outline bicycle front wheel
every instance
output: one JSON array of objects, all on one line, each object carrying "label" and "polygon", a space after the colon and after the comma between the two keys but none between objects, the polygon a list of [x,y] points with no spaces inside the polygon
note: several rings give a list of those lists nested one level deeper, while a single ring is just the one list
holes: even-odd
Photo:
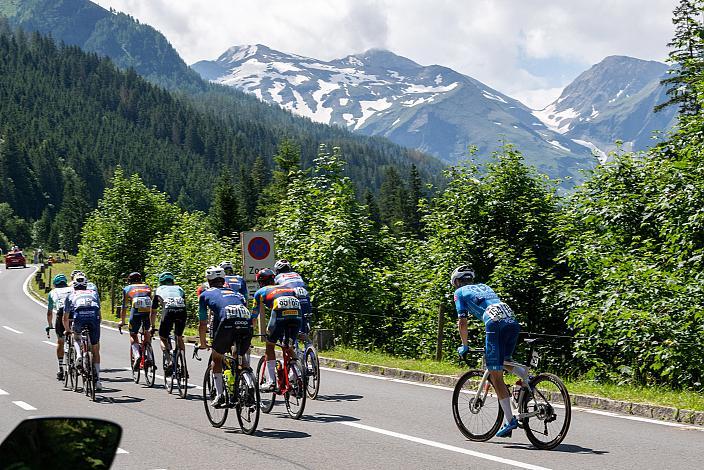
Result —
[{"label": "bicycle front wheel", "polygon": [[153,387],[155,380],[155,373],[156,369],[155,365],[153,349],[150,343],[146,343],[144,350],[144,373],[146,385],[149,387]]},{"label": "bicycle front wheel", "polygon": [[479,391],[479,386],[484,374],[484,370],[471,370],[462,375],[455,386],[452,399],[452,409],[455,422],[458,428],[464,436],[473,441],[486,441],[492,438],[500,427],[503,415],[496,393],[489,379]]},{"label": "bicycle front wheel", "polygon": [[164,380],[164,386],[168,393],[172,395],[174,384],[174,370],[171,371],[171,375],[167,375],[168,364],[169,358],[171,355],[170,351],[163,351],[162,358],[162,368]]},{"label": "bicycle front wheel", "polygon": [[135,384],[139,383],[140,375],[140,367],[139,363],[135,368],[134,365],[135,358],[133,354],[133,349],[131,345],[130,346],[130,362],[129,362],[132,373],[133,380]]},{"label": "bicycle front wheel", "polygon": [[297,364],[293,363],[288,364],[289,390],[285,393],[284,398],[286,407],[289,414],[293,419],[300,419],[304,411],[307,395],[307,390],[305,378]]},{"label": "bicycle front wheel", "polygon": [[[207,417],[212,426],[219,428],[224,424],[227,418],[228,412],[227,406],[223,406],[222,408],[216,408],[211,406],[211,402],[215,398],[217,393],[215,385],[215,380],[211,371],[211,365],[209,364],[205,372],[203,382],[203,401]],[[225,387],[225,393],[227,398],[227,387]]]},{"label": "bicycle front wheel", "polygon": [[260,397],[256,379],[251,369],[246,369],[240,374],[236,388],[237,399],[236,412],[238,421],[241,429],[245,434],[252,435],[256,430],[260,414]]},{"label": "bicycle front wheel", "polygon": [[185,354],[184,350],[180,349],[177,358],[177,364],[174,365],[172,374],[176,374],[178,390],[179,395],[182,399],[187,397],[188,377]]},{"label": "bicycle front wheel", "polygon": [[[274,392],[260,392],[261,412],[268,413],[272,410],[275,403],[276,393]],[[264,384],[266,380],[267,372],[266,356],[261,356],[257,368],[257,379],[258,389]]]},{"label": "bicycle front wheel", "polygon": [[84,361],[84,390],[86,395],[93,401],[95,401],[95,379],[93,362],[92,355],[90,352],[85,355],[87,360]]},{"label": "bicycle front wheel", "polygon": [[312,347],[307,347],[305,353],[305,368],[304,372],[307,378],[307,385],[306,389],[309,398],[316,399],[319,393],[320,381],[320,365],[316,350]]},{"label": "bicycle front wheel", "polygon": [[[75,351],[72,345],[71,345],[65,355],[66,364],[64,376],[64,388],[69,389],[73,389],[73,374],[72,370],[74,362]],[[68,339],[65,341],[69,341]]]},{"label": "bicycle front wheel", "polygon": [[561,443],[568,432],[571,421],[571,404],[568,392],[561,380],[555,375],[547,373],[540,373],[530,381],[530,389],[524,392],[519,408],[519,413],[531,413],[531,416],[522,420],[524,430],[530,442],[538,449],[547,450],[553,449]]}]

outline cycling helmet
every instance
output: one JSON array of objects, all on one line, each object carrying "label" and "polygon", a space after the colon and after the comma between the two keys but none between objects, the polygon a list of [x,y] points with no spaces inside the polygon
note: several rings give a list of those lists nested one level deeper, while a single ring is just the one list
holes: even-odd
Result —
[{"label": "cycling helmet", "polygon": [[170,272],[164,272],[160,274],[158,280],[160,285],[161,284],[174,284],[175,280],[174,275]]},{"label": "cycling helmet", "polygon": [[138,272],[133,272],[128,275],[128,282],[131,284],[138,283],[142,281],[142,277],[140,273]]},{"label": "cycling helmet", "polygon": [[209,281],[219,278],[224,279],[225,275],[224,269],[219,266],[211,266],[206,269],[205,274],[206,279]]},{"label": "cycling helmet", "polygon": [[290,262],[285,259],[281,259],[277,261],[276,262],[274,266],[274,270],[277,274],[291,272],[292,270],[292,266]]},{"label": "cycling helmet", "polygon": [[88,282],[86,277],[82,273],[78,273],[80,274],[77,274],[74,280],[74,288],[77,290],[83,290],[87,289],[88,285]]},{"label": "cycling helmet", "polygon": [[475,274],[473,270],[470,266],[466,265],[461,265],[454,270],[451,276],[451,283],[453,287],[460,287],[458,281],[462,280],[471,282],[475,279]]},{"label": "cycling helmet", "polygon": [[234,267],[232,262],[230,261],[222,261],[219,265],[226,273],[227,274],[234,272]]},{"label": "cycling helmet", "polygon": [[275,274],[271,269],[266,268],[257,272],[255,277],[260,286],[262,286],[274,284],[274,280]]},{"label": "cycling helmet", "polygon": [[71,279],[74,280],[78,274],[84,274],[79,270],[73,270],[70,275]]},{"label": "cycling helmet", "polygon": [[64,274],[59,274],[53,277],[53,285],[57,287],[61,284],[66,284],[69,282]]}]

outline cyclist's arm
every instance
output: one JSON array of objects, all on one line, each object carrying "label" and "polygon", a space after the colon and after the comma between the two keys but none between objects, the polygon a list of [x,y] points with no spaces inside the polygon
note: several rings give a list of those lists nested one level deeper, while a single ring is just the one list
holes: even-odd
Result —
[{"label": "cyclist's arm", "polygon": [[47,302],[48,307],[47,310],[47,323],[49,327],[52,327],[53,319],[53,299],[51,293],[48,295]]},{"label": "cyclist's arm", "polygon": [[126,298],[127,296],[125,291],[123,288],[123,292],[121,306],[121,323],[125,325],[126,309]]},{"label": "cyclist's arm", "polygon": [[151,328],[155,330],[156,315],[157,311],[154,305],[158,302],[158,296],[154,293],[152,301],[152,306],[150,310],[150,320]]},{"label": "cyclist's arm", "polygon": [[461,339],[463,346],[468,346],[468,337],[467,318],[469,313],[465,305],[464,306],[463,298],[455,293],[454,299],[458,317],[458,329]]},{"label": "cyclist's arm", "polygon": [[204,295],[202,293],[199,297],[199,306],[198,310],[199,324],[199,338],[200,344],[203,348],[206,344],[206,334],[207,328],[208,312],[207,301]]},{"label": "cyclist's arm", "polygon": [[[243,278],[240,277],[240,292],[246,301],[248,300],[248,290],[246,282]],[[245,301],[245,304],[246,306],[246,302]]]},{"label": "cyclist's arm", "polygon": [[68,334],[70,330],[69,325],[69,312],[71,311],[72,307],[71,303],[70,303],[68,298],[67,298],[64,305],[64,309],[63,314],[62,321],[66,334]]}]

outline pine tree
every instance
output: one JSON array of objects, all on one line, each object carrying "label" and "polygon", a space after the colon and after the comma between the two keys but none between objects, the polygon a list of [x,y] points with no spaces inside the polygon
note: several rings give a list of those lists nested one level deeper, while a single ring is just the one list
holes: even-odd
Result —
[{"label": "pine tree", "polygon": [[232,175],[229,169],[225,168],[221,174],[214,189],[213,201],[210,209],[209,216],[212,224],[216,233],[221,236],[232,236],[238,233],[243,229],[240,206],[237,196],[237,190],[233,183]]},{"label": "pine tree", "polygon": [[406,218],[407,210],[408,194],[404,184],[398,172],[392,167],[388,167],[384,175],[384,178],[380,189],[379,202],[380,213],[382,222],[390,228],[396,233],[404,232],[407,224]]},{"label": "pine tree", "polygon": [[373,225],[374,230],[377,231],[381,228],[381,217],[379,207],[373,194],[368,187],[365,191],[364,196],[365,205],[367,209],[368,216]]},{"label": "pine tree", "polygon": [[679,105],[681,115],[696,115],[700,113],[701,107],[700,101],[697,97],[696,84],[702,80],[704,73],[704,0],[681,0],[679,6],[674,9],[673,23],[675,27],[675,34],[672,41],[667,45],[672,49],[667,60],[673,67],[668,71],[669,77],[660,82],[668,88],[666,92],[669,98],[665,103],[658,105],[653,109],[657,112],[671,105]]},{"label": "pine tree", "polygon": [[58,239],[58,248],[73,253],[77,251],[80,240],[81,231],[90,209],[88,202],[87,189],[85,184],[72,168],[66,168],[63,172],[63,178],[65,183],[63,198],[60,209],[56,216],[54,223],[55,234]]},{"label": "pine tree", "polygon": [[421,232],[421,215],[419,207],[420,200],[423,198],[423,194],[422,181],[420,175],[416,166],[412,164],[411,168],[408,197],[408,202],[406,206],[407,212],[406,218],[408,227],[411,233],[417,236],[419,236]]}]

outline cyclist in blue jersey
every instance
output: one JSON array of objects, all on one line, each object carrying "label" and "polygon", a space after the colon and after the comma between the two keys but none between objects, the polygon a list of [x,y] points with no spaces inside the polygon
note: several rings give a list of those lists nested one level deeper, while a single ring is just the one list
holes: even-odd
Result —
[{"label": "cyclist in blue jersey", "polygon": [[243,277],[239,275],[235,275],[234,270],[234,264],[230,261],[222,261],[219,265],[225,272],[225,282],[227,286],[243,295],[243,296],[247,301],[249,296],[246,282]]},{"label": "cyclist in blue jersey", "polygon": [[462,265],[454,270],[451,276],[451,284],[455,288],[454,297],[458,319],[458,327],[462,343],[458,350],[459,355],[463,357],[468,351],[468,341],[467,318],[471,315],[484,323],[486,335],[485,350],[486,365],[490,373],[490,379],[498,396],[500,405],[504,413],[504,426],[496,433],[497,437],[509,437],[512,430],[518,426],[518,422],[512,411],[509,394],[503,378],[503,370],[506,369],[520,376],[527,382],[527,371],[521,368],[504,365],[504,361],[511,361],[513,352],[515,348],[520,328],[510,307],[501,301],[498,295],[487,285],[480,283],[475,283],[475,274],[470,266]]},{"label": "cyclist in blue jersey", "polygon": [[301,322],[301,302],[296,296],[295,288],[280,286],[275,284],[275,273],[269,269],[264,269],[257,272],[256,279],[260,287],[254,296],[253,315],[258,316],[265,313],[263,308],[268,307],[271,312],[267,328],[266,349],[267,371],[267,382],[261,386],[260,390],[266,392],[274,390],[276,386],[275,371],[275,343],[281,339],[286,348],[289,340],[295,341],[299,333]]},{"label": "cyclist in blue jersey", "polygon": [[72,287],[68,286],[68,280],[64,274],[58,274],[53,279],[54,289],[51,290],[47,298],[47,322],[49,328],[54,327],[57,338],[57,345],[56,352],[59,370],[57,374],[57,380],[64,380],[63,360],[64,358],[64,335],[65,331],[63,323],[63,315],[65,302],[68,295],[73,291]]},{"label": "cyclist in blue jersey", "polygon": [[[100,310],[100,302],[96,291],[88,289],[88,282],[84,275],[76,275],[73,284],[73,291],[67,296],[64,307],[63,320],[64,328],[67,335],[73,333],[74,345],[77,361],[77,367],[82,367],[82,357],[80,349],[80,333],[84,326],[88,328],[92,349],[95,374],[95,391],[101,391],[102,387],[99,377],[100,369],[100,323],[101,319]],[[69,317],[74,321],[69,326]]]},{"label": "cyclist in blue jersey", "polygon": [[294,288],[296,292],[296,296],[299,300],[301,304],[301,308],[302,318],[300,332],[302,336],[301,340],[305,340],[310,330],[310,322],[312,314],[312,305],[307,285],[299,274],[294,271],[290,262],[284,258],[276,262],[274,266],[274,270],[276,274],[275,279],[275,283],[280,286]]},{"label": "cyclist in blue jersey", "polygon": [[159,285],[155,292],[152,307],[153,312],[152,317],[154,317],[160,306],[162,311],[158,333],[159,331],[160,342],[162,351],[165,356],[168,365],[164,372],[166,376],[171,376],[171,355],[169,352],[169,336],[173,326],[177,343],[177,347],[185,351],[185,346],[183,340],[183,333],[186,325],[187,315],[185,297],[185,293],[181,287],[175,284],[175,279],[173,274],[169,272],[164,272],[159,275]]},{"label": "cyclist in blue jersey", "polygon": [[[210,287],[199,295],[199,320],[202,322],[207,321],[208,313],[213,314],[212,368],[216,391],[216,395],[210,405],[216,408],[223,406],[225,402],[223,372],[223,355],[231,350],[236,341],[239,350],[242,355],[250,349],[253,332],[253,319],[257,317],[247,309],[243,295],[225,285],[225,271],[218,266],[212,266],[206,269],[206,277]],[[205,332],[201,329],[200,342],[200,348],[205,346]]]}]

